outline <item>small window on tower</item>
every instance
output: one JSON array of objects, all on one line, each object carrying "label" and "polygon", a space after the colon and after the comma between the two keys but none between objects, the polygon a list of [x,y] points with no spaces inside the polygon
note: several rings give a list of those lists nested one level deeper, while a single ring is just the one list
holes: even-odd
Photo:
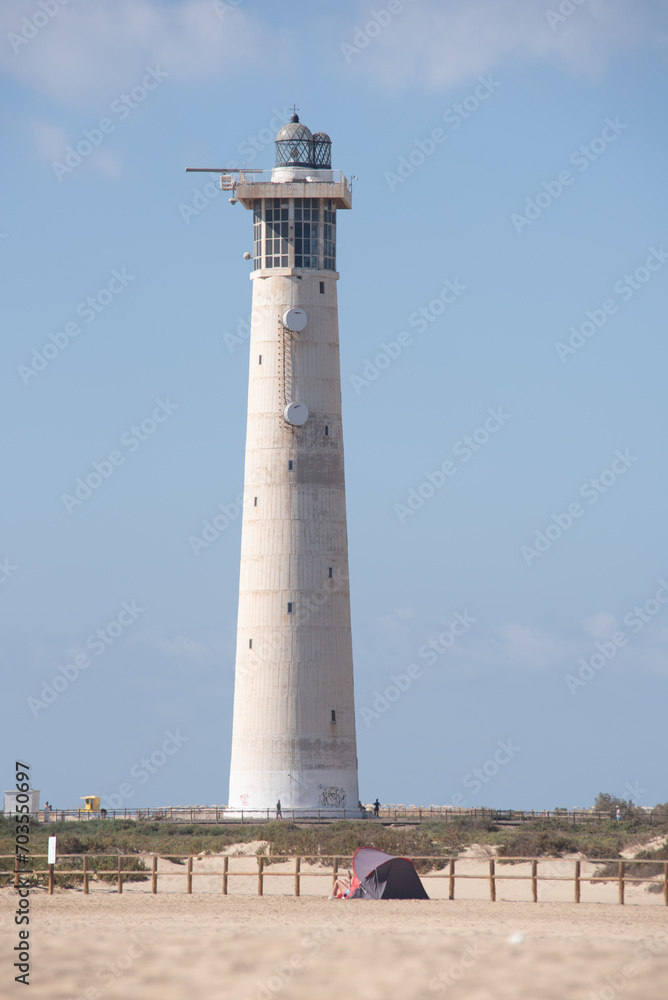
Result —
[{"label": "small window on tower", "polygon": [[325,292],[325,285],[324,281],[320,281],[319,286],[320,284],[320,294],[324,294]]},{"label": "small window on tower", "polygon": [[261,365],[262,363],[262,355],[259,355],[258,364]]},{"label": "small window on tower", "polygon": [[336,723],[336,712],[335,710],[331,710],[331,721],[332,723]]},{"label": "small window on tower", "polygon": [[258,499],[257,497],[254,497],[254,507],[257,507],[257,503]]},{"label": "small window on tower", "polygon": [[293,611],[293,602],[287,602],[287,613],[292,615]]},{"label": "small window on tower", "polygon": [[253,641],[251,637],[249,640],[249,649],[252,649]]},{"label": "small window on tower", "polygon": [[324,434],[325,436],[329,436],[329,426],[327,425],[325,425],[324,430]]},{"label": "small window on tower", "polygon": [[294,469],[294,461],[292,460],[288,460],[288,470],[291,471]]},{"label": "small window on tower", "polygon": [[329,567],[328,572],[328,576],[330,579],[333,578],[333,568],[331,567]]}]

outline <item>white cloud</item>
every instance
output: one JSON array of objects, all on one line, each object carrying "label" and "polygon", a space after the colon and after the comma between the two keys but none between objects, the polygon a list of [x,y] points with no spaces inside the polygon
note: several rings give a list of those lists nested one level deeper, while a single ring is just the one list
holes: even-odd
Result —
[{"label": "white cloud", "polygon": [[498,627],[497,632],[498,637],[493,642],[509,664],[513,665],[544,668],[552,666],[561,661],[568,650],[567,646],[563,641],[552,635],[533,627],[516,623],[507,623]]},{"label": "white cloud", "polygon": [[[28,131],[33,141],[38,156],[47,163],[60,162],[64,159],[67,145],[73,141],[73,137],[60,127],[37,118],[28,123]],[[122,172],[123,152],[117,149],[111,149],[99,148],[94,151],[87,160],[92,167],[108,177],[116,179]],[[81,134],[74,137],[74,142],[81,138]]]},{"label": "white cloud", "polygon": [[407,626],[406,623],[417,617],[417,613],[412,607],[401,607],[390,611],[377,619],[377,630],[384,636],[394,641],[401,638],[405,638],[410,635],[410,630]]},{"label": "white cloud", "polygon": [[[558,9],[560,0],[537,2],[532,0],[405,0],[402,10],[382,32],[350,58],[350,70],[372,75],[384,86],[396,90],[416,82],[432,89],[445,89],[474,79],[477,75],[498,71],[503,63],[509,61],[529,63],[539,61],[554,63],[573,73],[597,75],[616,53],[649,38],[656,42],[657,32],[644,23],[653,9],[647,0],[587,0],[563,21],[551,26],[545,11]],[[365,0],[359,6],[355,23],[361,27],[369,20],[369,10]],[[344,38],[349,43],[354,40],[354,23]]]},{"label": "white cloud", "polygon": [[[221,18],[210,0],[178,0],[170,4],[157,0],[72,0],[36,32],[27,43],[13,46],[8,39],[9,34],[20,35],[24,16],[29,18],[42,8],[28,0],[0,6],[0,69],[31,89],[65,103],[84,106],[113,99],[125,89],[139,83],[147,65],[158,66],[174,80],[181,80],[223,75],[250,64],[257,59],[266,33],[244,9],[232,9]],[[281,65],[281,39],[273,39],[274,64]]]},{"label": "white cloud", "polygon": [[594,637],[598,638],[610,635],[617,629],[619,623],[615,617],[609,612],[600,612],[588,618],[583,622],[583,627],[586,632]]},{"label": "white cloud", "polygon": [[90,159],[91,165],[102,173],[109,177],[114,179],[120,176],[122,171],[123,159],[123,153],[118,150],[111,150],[99,149],[94,152]]},{"label": "white cloud", "polygon": [[41,120],[33,120],[29,125],[29,130],[39,156],[45,160],[50,161],[61,156],[68,140],[65,130],[49,122]]}]

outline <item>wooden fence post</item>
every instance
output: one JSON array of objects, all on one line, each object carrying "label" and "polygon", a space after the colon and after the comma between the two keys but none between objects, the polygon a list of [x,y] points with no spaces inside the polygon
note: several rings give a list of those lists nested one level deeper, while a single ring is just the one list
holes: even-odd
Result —
[{"label": "wooden fence post", "polygon": [[263,896],[263,877],[264,859],[262,856],[258,856],[258,896]]},{"label": "wooden fence post", "polygon": [[531,874],[532,896],[532,901],[537,903],[538,899],[537,871],[538,861],[534,859],[531,863]]},{"label": "wooden fence post", "polygon": [[619,874],[618,897],[618,904],[624,904],[625,900],[624,901],[625,890],[624,875],[625,865],[624,861],[619,861]]},{"label": "wooden fence post", "polygon": [[152,880],[151,890],[153,894],[157,894],[158,870],[158,857],[154,853],[152,861]]},{"label": "wooden fence post", "polygon": [[336,888],[336,882],[338,874],[338,870],[339,858],[334,856],[333,861],[333,871],[332,890],[332,894],[335,894]]},{"label": "wooden fence post", "polygon": [[117,891],[120,895],[123,891],[123,887],[122,864],[122,855],[119,854],[118,857],[117,882]]},{"label": "wooden fence post", "polygon": [[455,859],[451,857],[449,864],[449,900],[455,900]]},{"label": "wooden fence post", "polygon": [[189,855],[187,862],[187,893],[192,895],[192,879],[193,861],[193,857]]},{"label": "wooden fence post", "polygon": [[300,897],[300,863],[301,859],[298,855],[295,859],[295,889],[294,893],[296,897]]},{"label": "wooden fence post", "polygon": [[490,901],[496,901],[496,893],[495,870],[495,861],[492,859],[490,859],[489,864],[489,873],[490,895]]},{"label": "wooden fence post", "polygon": [[575,862],[574,889],[574,899],[575,903],[580,903],[581,899],[581,863],[579,860]]},{"label": "wooden fence post", "polygon": [[50,863],[48,867],[49,869],[49,875],[48,892],[49,896],[53,894],[54,878],[54,865]]},{"label": "wooden fence post", "polygon": [[88,876],[87,861],[87,856],[85,853],[83,856],[83,890],[84,894],[89,894]]},{"label": "wooden fence post", "polygon": [[222,894],[227,895],[228,893],[228,863],[229,859],[227,855],[223,859],[223,869],[222,890]]}]

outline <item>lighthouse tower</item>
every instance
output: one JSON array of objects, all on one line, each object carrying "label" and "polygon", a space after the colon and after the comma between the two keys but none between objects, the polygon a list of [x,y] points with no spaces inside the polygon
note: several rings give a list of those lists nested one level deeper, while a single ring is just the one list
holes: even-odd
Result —
[{"label": "lighthouse tower", "polygon": [[312,134],[295,113],[276,137],[276,167],[270,172],[243,172],[232,183],[233,197],[253,213],[253,283],[242,538],[229,809],[273,809],[279,798],[284,809],[318,810],[354,816],[358,811],[358,791],[339,355],[336,250],[337,210],[351,208],[351,191],[345,176],[331,170],[331,141],[325,133]]}]

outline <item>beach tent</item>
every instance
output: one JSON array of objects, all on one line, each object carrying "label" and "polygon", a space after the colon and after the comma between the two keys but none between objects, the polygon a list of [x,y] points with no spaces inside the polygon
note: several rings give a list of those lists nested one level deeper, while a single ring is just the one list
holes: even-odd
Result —
[{"label": "beach tent", "polygon": [[349,898],[382,899],[429,899],[412,862],[408,859],[390,855],[378,849],[368,847],[356,849],[352,862],[353,876]]}]

